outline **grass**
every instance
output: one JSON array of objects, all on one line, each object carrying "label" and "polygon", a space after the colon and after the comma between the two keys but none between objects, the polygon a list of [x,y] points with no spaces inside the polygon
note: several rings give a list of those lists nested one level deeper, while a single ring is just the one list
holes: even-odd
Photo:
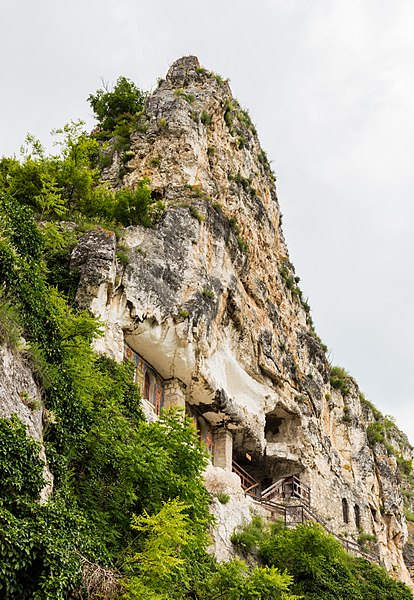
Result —
[{"label": "grass", "polygon": [[195,96],[193,93],[189,92],[185,92],[185,90],[181,88],[177,88],[174,92],[174,94],[177,98],[181,98],[188,102],[189,104],[193,104],[195,100]]},{"label": "grass", "polygon": [[206,126],[210,125],[212,118],[210,114],[206,111],[202,111],[200,119],[202,124],[206,125]]},{"label": "grass", "polygon": [[191,216],[197,220],[200,224],[205,221],[205,217],[199,212],[195,206],[188,204],[180,204],[183,208],[187,208],[189,211]]},{"label": "grass", "polygon": [[203,296],[209,299],[214,299],[215,297],[215,295],[213,291],[209,289],[205,288],[202,291]]},{"label": "grass", "polygon": [[350,376],[348,372],[344,368],[337,366],[331,366],[330,371],[330,383],[333,388],[338,390],[344,395],[349,394],[350,390],[349,384],[350,380]]},{"label": "grass", "polygon": [[230,500],[230,495],[226,493],[221,491],[216,494],[216,496],[218,500],[221,504],[227,504]]}]

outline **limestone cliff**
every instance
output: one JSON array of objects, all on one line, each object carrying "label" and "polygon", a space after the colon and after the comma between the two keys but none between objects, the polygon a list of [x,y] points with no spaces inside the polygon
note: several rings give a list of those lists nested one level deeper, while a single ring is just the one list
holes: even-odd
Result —
[{"label": "limestone cliff", "polygon": [[[331,384],[331,370],[323,346],[312,327],[307,303],[303,300],[283,236],[274,178],[249,116],[233,98],[228,82],[202,68],[192,56],[177,60],[149,99],[130,148],[134,156],[120,173],[117,153],[103,176],[115,187],[134,186],[145,177],[150,180],[154,197],[164,202],[166,210],[154,228],[129,227],[123,232],[121,242],[129,260],[126,266],[117,263],[115,234],[102,230],[85,234],[72,255],[72,266],[81,272],[77,300],[101,318],[105,332],[97,348],[122,361],[126,346],[143,359],[164,382],[164,405],[178,403],[186,406],[211,446],[213,465],[231,471],[233,459],[260,484],[261,489],[292,474],[311,490],[310,506],[330,530],[345,538],[356,539],[361,531],[377,536],[379,555],[386,568],[408,583],[410,577],[402,553],[407,537],[397,460],[380,439],[371,450],[366,430],[376,417],[351,378],[347,378],[346,389]],[[407,462],[413,457],[408,442],[398,439],[393,446]]]},{"label": "limestone cliff", "polygon": [[0,417],[10,418],[15,414],[26,427],[28,432],[40,445],[40,456],[44,463],[43,475],[45,482],[41,495],[42,503],[48,499],[52,491],[53,479],[48,467],[43,442],[43,433],[48,421],[53,420],[53,415],[44,409],[41,390],[34,379],[30,366],[25,360],[23,353],[11,350],[7,344],[0,344]]}]

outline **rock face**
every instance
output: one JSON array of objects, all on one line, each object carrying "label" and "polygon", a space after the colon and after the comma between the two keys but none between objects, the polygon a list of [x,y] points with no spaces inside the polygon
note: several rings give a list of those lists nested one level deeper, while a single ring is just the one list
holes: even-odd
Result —
[{"label": "rock face", "polygon": [[21,355],[11,350],[4,344],[0,349],[0,418],[9,418],[15,414],[26,427],[29,435],[40,443],[40,456],[44,463],[43,477],[46,482],[41,494],[41,501],[46,501],[52,492],[53,479],[47,465],[45,451],[43,445],[43,417],[47,417],[44,413],[41,391],[34,380],[31,370]]},{"label": "rock face", "polygon": [[[150,180],[154,198],[164,201],[167,210],[154,228],[128,227],[121,238],[129,260],[127,267],[117,264],[115,236],[103,230],[85,234],[73,254],[73,265],[80,269],[79,304],[90,308],[102,320],[106,335],[98,342],[98,349],[122,361],[125,344],[148,362],[167,383],[176,382],[182,392],[181,403],[211,433],[213,464],[229,472],[235,459],[263,488],[280,479],[295,474],[311,491],[310,506],[336,534],[356,540],[361,530],[377,537],[381,560],[388,570],[406,582],[411,582],[401,553],[407,536],[397,463],[380,442],[374,452],[368,445],[366,429],[375,420],[371,407],[362,401],[357,385],[349,379],[346,393],[330,385],[330,368],[323,345],[313,330],[307,303],[303,301],[284,240],[274,178],[249,116],[232,97],[228,83],[200,66],[196,58],[189,56],[174,62],[165,79],[148,99],[145,114],[132,138],[133,159],[128,162],[122,180],[113,165],[106,174],[114,186],[134,186],[145,177]],[[408,460],[412,453],[408,445],[396,449]]]}]

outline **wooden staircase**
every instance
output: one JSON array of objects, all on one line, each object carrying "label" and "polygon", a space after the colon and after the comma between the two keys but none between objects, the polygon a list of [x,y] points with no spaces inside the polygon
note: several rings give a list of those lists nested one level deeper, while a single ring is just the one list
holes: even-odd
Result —
[{"label": "wooden staircase", "polygon": [[261,498],[263,501],[300,499],[306,506],[310,506],[311,495],[310,494],[310,488],[301,482],[297,476],[293,475],[282,479],[281,479],[274,483],[261,493]]},{"label": "wooden staircase", "polygon": [[258,500],[260,499],[259,484],[254,478],[237,463],[234,461],[232,461],[232,471],[236,473],[240,477],[241,481],[241,486],[245,493]]},{"label": "wooden staircase", "polygon": [[290,528],[308,522],[317,522],[331,535],[337,539],[348,552],[374,562],[380,562],[379,552],[374,550],[366,551],[355,541],[346,539],[337,535],[319,515],[310,509],[311,493],[310,488],[301,482],[298,477],[293,475],[279,480],[260,493],[260,483],[239,465],[233,460],[232,469],[240,478],[243,490],[271,514],[271,518],[282,520],[285,527]]}]

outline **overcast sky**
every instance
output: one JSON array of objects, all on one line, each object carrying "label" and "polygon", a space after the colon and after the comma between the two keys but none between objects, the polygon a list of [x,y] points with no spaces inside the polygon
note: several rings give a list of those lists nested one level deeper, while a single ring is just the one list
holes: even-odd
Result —
[{"label": "overcast sky", "polygon": [[414,172],[414,2],[410,0],[268,0],[211,0],[204,2],[185,0],[71,0],[3,0],[0,27],[1,104],[0,119],[0,155],[17,153],[28,131],[49,144],[49,131],[72,119],[83,118],[92,126],[91,112],[85,98],[105,81],[111,83],[123,74],[148,90],[178,56],[196,54],[205,67],[230,78],[233,93],[250,112],[263,145],[273,161],[287,242],[305,296],[309,296],[316,328],[331,350],[332,363],[342,365],[354,375],[367,397],[385,413],[396,415],[399,426],[414,440],[412,411],[414,360],[413,272]]}]

